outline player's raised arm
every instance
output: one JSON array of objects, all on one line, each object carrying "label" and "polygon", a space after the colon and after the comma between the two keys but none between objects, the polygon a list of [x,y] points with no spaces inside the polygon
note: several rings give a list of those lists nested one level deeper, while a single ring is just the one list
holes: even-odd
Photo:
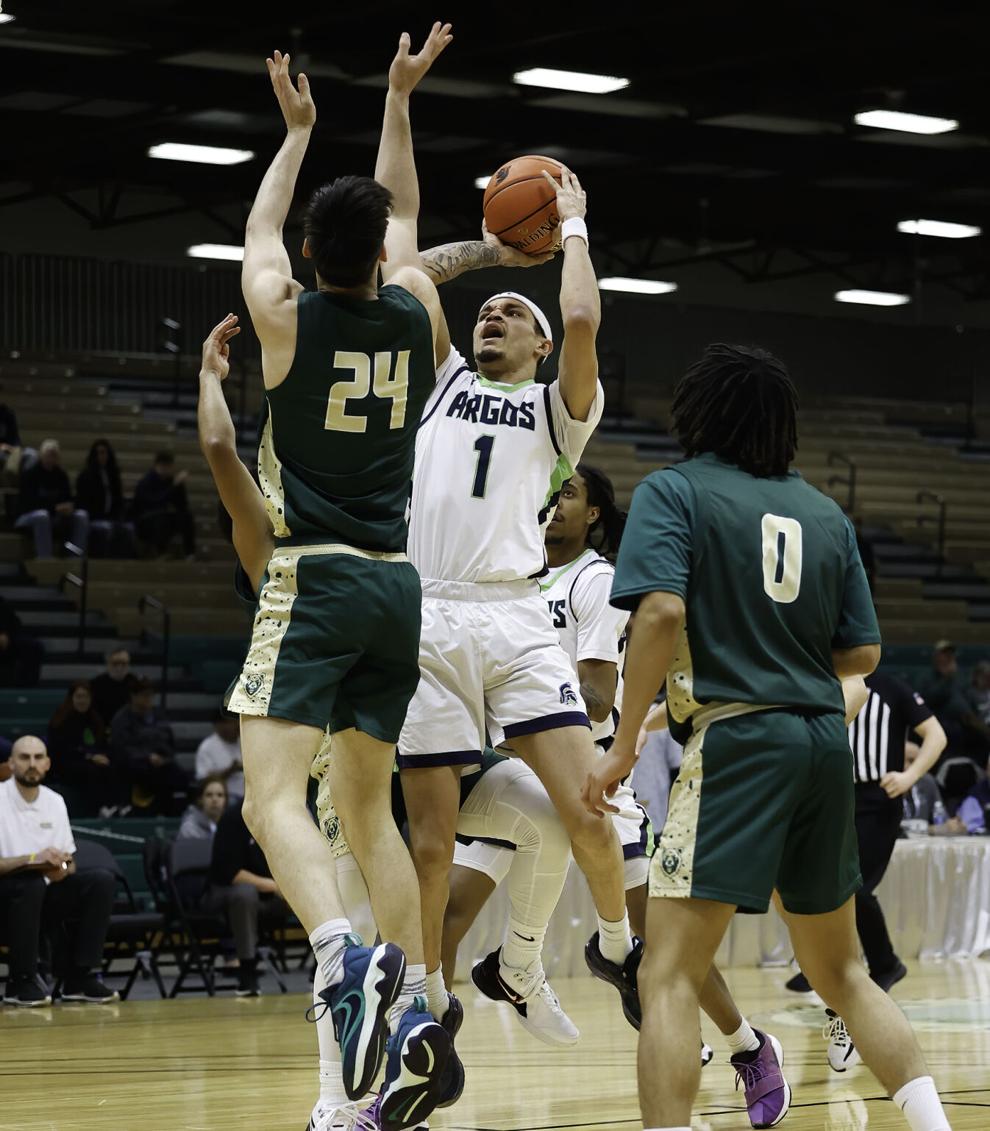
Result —
[{"label": "player's raised arm", "polygon": [[564,335],[559,365],[560,391],[569,413],[576,420],[586,421],[595,400],[598,376],[598,365],[595,343],[601,319],[600,296],[595,273],[590,256],[585,221],[586,195],[576,176],[567,169],[562,169],[560,186],[548,173],[544,174],[557,191],[557,205],[564,258],[560,298]]},{"label": "player's raised arm", "polygon": [[417,226],[420,201],[409,114],[409,99],[412,92],[430,68],[433,62],[452,40],[451,25],[436,22],[421,51],[414,55],[410,54],[411,39],[408,33],[402,33],[396,55],[389,69],[389,83],[381,137],[374,178],[393,193],[393,209],[386,237],[387,260],[382,269],[387,282],[396,270],[404,266],[421,267],[417,239]]},{"label": "player's raised arm", "polygon": [[229,373],[229,341],[240,332],[236,315],[228,314],[211,332],[203,343],[197,416],[200,445],[208,463],[222,503],[232,519],[235,550],[254,587],[258,589],[273,548],[273,532],[261,492],[237,454],[235,430],[221,385]]},{"label": "player's raised arm", "polygon": [[265,62],[287,127],[286,138],[263,178],[247,221],[242,277],[242,290],[262,346],[266,385],[276,384],[285,376],[295,348],[295,300],[302,286],[293,279],[290,261],[283,242],[283,227],[291,205],[296,182],[317,115],[305,74],[298,75],[298,90],[294,87],[288,71],[290,57],[277,51]]},{"label": "player's raised arm", "polygon": [[453,242],[437,246],[421,252],[422,268],[437,286],[450,281],[469,271],[490,267],[527,267],[538,266],[551,260],[556,254],[555,250],[535,255],[524,253],[503,242],[489,231],[483,222],[483,240]]}]

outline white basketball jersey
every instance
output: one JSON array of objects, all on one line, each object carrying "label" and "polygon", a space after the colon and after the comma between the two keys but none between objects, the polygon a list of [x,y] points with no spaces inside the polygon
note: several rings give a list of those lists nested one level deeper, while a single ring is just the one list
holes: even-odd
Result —
[{"label": "white basketball jersey", "polygon": [[615,567],[590,547],[571,563],[552,569],[541,581],[540,585],[562,645],[576,673],[578,661],[596,659],[616,664],[618,682],[615,699],[615,708],[608,719],[592,725],[592,737],[596,743],[614,735],[622,699],[622,670],[624,659],[625,634],[629,613],[611,606],[609,602]]},{"label": "white basketball jersey", "polygon": [[470,582],[504,582],[536,577],[545,567],[543,534],[556,506],[562,484],[569,478],[603,412],[604,395],[600,382],[587,422],[570,417],[556,380],[548,386],[529,381],[515,386],[494,383],[472,371],[454,348],[437,373],[437,386],[425,409],[417,437],[407,555],[424,579]]}]

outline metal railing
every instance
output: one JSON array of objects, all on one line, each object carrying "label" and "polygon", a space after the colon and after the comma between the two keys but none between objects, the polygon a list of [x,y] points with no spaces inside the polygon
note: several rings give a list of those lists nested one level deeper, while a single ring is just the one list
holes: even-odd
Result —
[{"label": "metal railing", "polygon": [[[162,711],[167,709],[168,680],[170,645],[170,633],[171,615],[169,610],[165,604],[153,596],[147,594],[140,597],[138,603],[138,610],[143,615],[148,608],[158,611],[161,615],[162,637],[162,671],[160,683],[160,699]],[[142,635],[146,640],[148,633],[143,631]]]},{"label": "metal railing", "polygon": [[85,655],[87,629],[88,576],[89,560],[88,551],[71,542],[66,542],[63,547],[72,556],[80,560],[79,574],[68,572],[61,577],[59,584],[60,590],[64,591],[65,585],[71,585],[79,590],[79,615],[77,653],[80,659]]},{"label": "metal railing", "polygon": [[944,497],[928,489],[922,489],[917,492],[916,500],[918,504],[927,502],[934,503],[937,508],[937,515],[919,514],[917,524],[919,528],[923,527],[928,523],[937,523],[937,550],[938,558],[936,568],[936,575],[941,576],[944,564],[947,512],[947,504]]},{"label": "metal railing", "polygon": [[827,464],[830,468],[837,462],[846,466],[848,470],[847,475],[832,475],[827,482],[827,486],[839,485],[847,487],[847,498],[844,510],[850,513],[854,510],[855,505],[858,470],[856,462],[851,458],[837,451],[830,451],[827,457]]}]

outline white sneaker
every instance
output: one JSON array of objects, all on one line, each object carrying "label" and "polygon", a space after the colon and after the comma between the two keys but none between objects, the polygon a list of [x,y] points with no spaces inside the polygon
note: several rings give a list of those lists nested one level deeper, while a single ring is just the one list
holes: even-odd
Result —
[{"label": "white sneaker", "polygon": [[319,1100],[312,1112],[306,1131],[379,1131],[378,1124],[367,1112],[362,1110],[356,1102],[345,1102],[339,1105],[328,1105]]},{"label": "white sneaker", "polygon": [[827,1053],[829,1065],[835,1072],[843,1072],[861,1063],[861,1057],[855,1046],[842,1018],[830,1009],[826,1009],[827,1020],[823,1028],[823,1036],[829,1043]]},{"label": "white sneaker", "polygon": [[714,1058],[714,1049],[709,1045],[703,1041],[701,1047],[701,1064],[702,1068],[706,1067]]},{"label": "white sneaker", "polygon": [[517,1009],[519,1020],[525,1029],[542,1042],[558,1046],[572,1046],[579,1040],[580,1032],[562,1008],[557,997],[544,976],[536,991],[527,997]]}]

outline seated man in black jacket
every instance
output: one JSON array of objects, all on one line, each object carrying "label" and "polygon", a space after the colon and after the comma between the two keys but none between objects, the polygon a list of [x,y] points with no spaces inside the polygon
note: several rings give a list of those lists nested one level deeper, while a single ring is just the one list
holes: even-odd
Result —
[{"label": "seated man in black jacket", "polygon": [[35,687],[39,681],[40,669],[44,654],[44,647],[39,641],[24,632],[22,624],[14,609],[0,595],[0,687],[17,687],[22,688]]},{"label": "seated man in black jacket", "polygon": [[137,679],[131,687],[129,704],[118,712],[111,724],[111,755],[120,772],[131,785],[131,802],[137,810],[168,816],[179,816],[186,807],[189,781],[187,773],[175,762],[175,744],[172,730],[167,721],[154,707],[155,688],[149,679]]},{"label": "seated man in black jacket", "polygon": [[285,919],[289,910],[274,880],[261,848],[250,834],[242,815],[243,801],[238,801],[219,820],[214,838],[208,888],[204,897],[204,909],[225,914],[234,938],[239,964],[239,984],[236,992],[238,996],[258,996],[260,992],[257,974],[257,949],[259,916],[264,914],[266,918]]},{"label": "seated man in black jacket", "polygon": [[195,555],[195,528],[184,485],[187,475],[185,471],[176,473],[174,455],[163,450],[156,455],[154,465],[137,484],[133,501],[132,512],[138,535],[142,542],[150,544],[158,556],[163,556],[174,536],[180,534],[183,541],[183,551],[187,558]]},{"label": "seated man in black jacket", "polygon": [[55,538],[61,541],[67,538],[83,549],[87,547],[89,532],[89,517],[87,511],[75,508],[69,477],[60,464],[60,448],[57,440],[47,439],[41,443],[39,463],[20,472],[20,494],[15,529],[33,532],[36,558],[52,558]]}]

